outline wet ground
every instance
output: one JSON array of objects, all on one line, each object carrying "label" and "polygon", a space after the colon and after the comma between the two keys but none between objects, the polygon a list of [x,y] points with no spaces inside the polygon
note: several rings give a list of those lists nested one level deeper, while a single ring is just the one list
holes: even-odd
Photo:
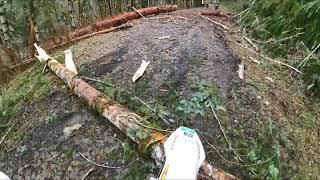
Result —
[{"label": "wet ground", "polygon": [[[241,81],[238,76],[237,71],[240,60],[230,47],[227,38],[221,28],[212,24],[197,14],[203,9],[193,9],[174,12],[170,14],[156,16],[133,21],[133,29],[96,36],[78,43],[71,47],[74,53],[74,57],[81,76],[104,81],[108,84],[100,84],[93,81],[87,81],[140,115],[145,116],[155,124],[165,128],[177,127],[182,125],[199,130],[211,146],[203,140],[208,161],[217,168],[221,168],[235,175],[245,178],[249,173],[246,168],[223,160],[212,147],[213,145],[226,159],[239,163],[226,143],[219,126],[212,113],[208,112],[206,116],[194,115],[183,117],[176,109],[180,101],[184,99],[190,99],[195,92],[191,87],[197,83],[204,82],[211,85],[218,90],[217,96],[222,100],[225,111],[217,111],[222,123],[231,139],[236,140],[234,145],[241,149],[241,140],[255,144],[258,134],[258,130],[270,116],[270,112],[265,112],[268,106],[255,84]],[[27,104],[20,110],[15,119],[17,125],[13,128],[16,134],[20,128],[28,129],[26,133],[19,135],[20,141],[8,139],[4,144],[4,150],[0,155],[0,170],[16,179],[147,179],[151,176],[157,176],[159,172],[152,161],[137,151],[137,147],[112,125],[98,115],[70,92],[63,84],[56,79],[57,83],[51,89],[46,98]],[[161,110],[165,117],[170,119],[171,126],[145,112],[141,104],[131,104],[127,101],[132,96],[136,96],[153,107]],[[132,76],[139,67],[142,60],[151,61],[144,75],[136,83],[132,83]],[[88,159],[106,166],[131,166],[115,169],[93,165]],[[125,99],[121,96],[123,91],[130,92],[129,98]],[[119,88],[110,89],[110,84]]]}]

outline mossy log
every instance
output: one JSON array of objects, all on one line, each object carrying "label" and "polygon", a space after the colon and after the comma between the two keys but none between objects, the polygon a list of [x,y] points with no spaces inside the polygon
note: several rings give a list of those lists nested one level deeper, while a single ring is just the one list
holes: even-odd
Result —
[{"label": "mossy log", "polygon": [[[67,69],[61,64],[57,61],[51,58],[48,62],[48,67],[71,88],[74,93],[88,103],[91,108],[96,110],[104,117],[117,127],[123,132],[132,140],[138,144],[143,150],[150,149],[152,158],[156,161],[159,166],[163,164],[165,160],[165,155],[163,146],[166,139],[167,135],[155,130],[151,128],[147,128],[141,124],[146,122],[142,117],[130,111],[126,108],[111,99],[81,79],[73,73]],[[237,178],[227,173],[222,170],[215,168],[205,161],[202,165],[199,174],[199,179],[233,180]],[[147,134],[147,136],[141,136],[141,134]]]}]

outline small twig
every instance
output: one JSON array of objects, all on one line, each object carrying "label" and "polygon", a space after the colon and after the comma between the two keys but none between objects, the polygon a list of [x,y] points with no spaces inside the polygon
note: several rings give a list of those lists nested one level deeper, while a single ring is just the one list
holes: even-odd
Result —
[{"label": "small twig", "polygon": [[223,135],[230,149],[233,149],[229,140],[228,137],[227,137],[225,132],[222,126],[220,121],[217,116],[213,108],[211,108],[212,111],[216,120],[217,120],[218,124]]},{"label": "small twig", "polygon": [[[308,48],[304,43],[303,41],[300,41],[301,46],[302,45],[306,52],[310,54],[311,52]],[[312,53],[312,58],[317,59],[317,57],[313,54]]]},{"label": "small twig", "polygon": [[99,163],[94,162],[91,160],[85,157],[82,153],[78,152],[82,157],[83,158],[90,163],[99,167],[101,167],[111,169],[121,169],[126,168],[130,166],[139,160],[141,159],[139,158],[138,158],[130,163],[126,165],[120,166],[108,166],[101,164],[97,164]]},{"label": "small twig", "polygon": [[107,83],[103,81],[96,79],[91,78],[83,76],[80,76],[80,78],[95,82],[99,82],[98,83],[104,84],[111,87],[115,87],[115,86],[109,83]]},{"label": "small twig", "polygon": [[210,143],[200,131],[201,130],[196,129],[196,130],[201,136],[209,146],[215,150],[220,158],[229,163],[239,165],[237,166],[242,166],[244,165],[233,161],[227,160],[225,157],[224,158],[218,150],[217,147],[216,147]]},{"label": "small twig", "polygon": [[141,17],[145,19],[145,16],[138,10],[134,7],[132,5],[132,9],[138,13]]},{"label": "small twig", "polygon": [[143,127],[149,129],[161,132],[166,132],[170,133],[174,131],[172,130],[164,130],[148,126],[141,123],[141,121],[138,121],[137,118],[136,118],[132,116],[126,116],[124,117],[128,117],[134,121],[134,122]]},{"label": "small twig", "polygon": [[278,64],[282,65],[294,70],[295,71],[301,74],[302,74],[302,72],[296,68],[290,65],[277,60],[272,59],[261,54],[256,52],[253,50],[247,47],[246,47],[239,43],[233,40],[230,40],[239,46],[246,49],[255,54],[265,59]]},{"label": "small twig", "polygon": [[47,67],[47,63],[45,63],[45,67],[44,65],[42,72],[40,73],[43,74]]},{"label": "small twig", "polygon": [[308,63],[306,62],[310,59],[311,55],[312,57],[313,55],[318,49],[320,46],[320,42],[317,47],[310,53],[309,54],[298,66],[297,68],[300,68],[302,66],[303,67],[305,63]]},{"label": "small twig", "polygon": [[183,19],[181,20],[191,21],[193,19],[181,16],[177,16],[174,18]]},{"label": "small twig", "polygon": [[82,178],[82,180],[85,180],[90,173],[96,169],[94,168],[89,169],[87,172],[86,172]]},{"label": "small twig", "polygon": [[251,39],[245,36],[242,37],[254,48],[256,52],[259,52],[259,48],[255,45]]},{"label": "small twig", "polygon": [[138,100],[149,109],[154,113],[157,114],[157,116],[161,119],[168,125],[172,127],[174,127],[174,126],[170,124],[170,122],[161,116],[159,115],[158,114],[156,110],[154,109],[149,105],[145,102],[139,98],[135,96],[133,97]]},{"label": "small twig", "polygon": [[169,123],[169,121],[162,117],[158,115],[158,114],[155,109],[154,109],[149,105],[141,99],[140,98],[136,96],[132,93],[127,90],[120,87],[118,87],[112,84],[104,82],[100,80],[86,77],[82,76],[79,77],[90,81],[96,82],[107,85],[108,86],[112,87],[117,88],[124,91],[129,94],[133,96],[134,99],[136,99],[145,106],[149,109],[154,113],[168,125],[172,127],[175,127]]},{"label": "small twig", "polygon": [[305,33],[299,33],[288,37],[286,37],[278,40],[274,40],[272,43],[277,43],[281,42],[286,41],[299,36]]},{"label": "small twig", "polygon": [[209,21],[221,27],[226,30],[229,30],[230,28],[220,23],[215,21],[208,17],[202,15],[198,15],[201,17],[208,20]]},{"label": "small twig", "polygon": [[73,38],[77,32],[79,30],[77,29],[76,29],[70,38],[70,39],[74,39]]},{"label": "small twig", "polygon": [[1,139],[0,144],[1,145],[6,137],[15,125],[14,123],[7,131]]},{"label": "small twig", "polygon": [[213,112],[214,116],[217,121],[221,131],[224,137],[224,138],[228,145],[231,150],[239,160],[241,162],[245,165],[246,165],[246,164],[238,154],[239,153],[236,153],[232,146],[230,141],[225,132],[223,127],[222,126],[222,125],[213,108],[211,108],[212,112]]},{"label": "small twig", "polygon": [[244,10],[243,11],[231,17],[234,18],[235,18],[241,15],[249,10],[249,8],[248,8]]},{"label": "small twig", "polygon": [[253,0],[250,6],[243,16],[241,16],[238,22],[239,22],[245,17],[248,15],[256,1],[257,0]]}]

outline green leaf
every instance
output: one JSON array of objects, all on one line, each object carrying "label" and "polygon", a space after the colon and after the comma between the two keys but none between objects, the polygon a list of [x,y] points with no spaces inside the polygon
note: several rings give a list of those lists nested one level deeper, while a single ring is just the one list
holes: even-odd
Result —
[{"label": "green leaf", "polygon": [[269,173],[272,179],[274,180],[278,179],[279,173],[278,167],[277,169],[272,163],[269,167]]}]

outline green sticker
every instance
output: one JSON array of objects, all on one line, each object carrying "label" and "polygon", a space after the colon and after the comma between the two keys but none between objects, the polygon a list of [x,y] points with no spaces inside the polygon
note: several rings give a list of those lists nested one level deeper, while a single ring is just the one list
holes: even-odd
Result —
[{"label": "green sticker", "polygon": [[191,134],[194,135],[197,133],[192,129],[185,127],[181,127],[181,130]]}]

